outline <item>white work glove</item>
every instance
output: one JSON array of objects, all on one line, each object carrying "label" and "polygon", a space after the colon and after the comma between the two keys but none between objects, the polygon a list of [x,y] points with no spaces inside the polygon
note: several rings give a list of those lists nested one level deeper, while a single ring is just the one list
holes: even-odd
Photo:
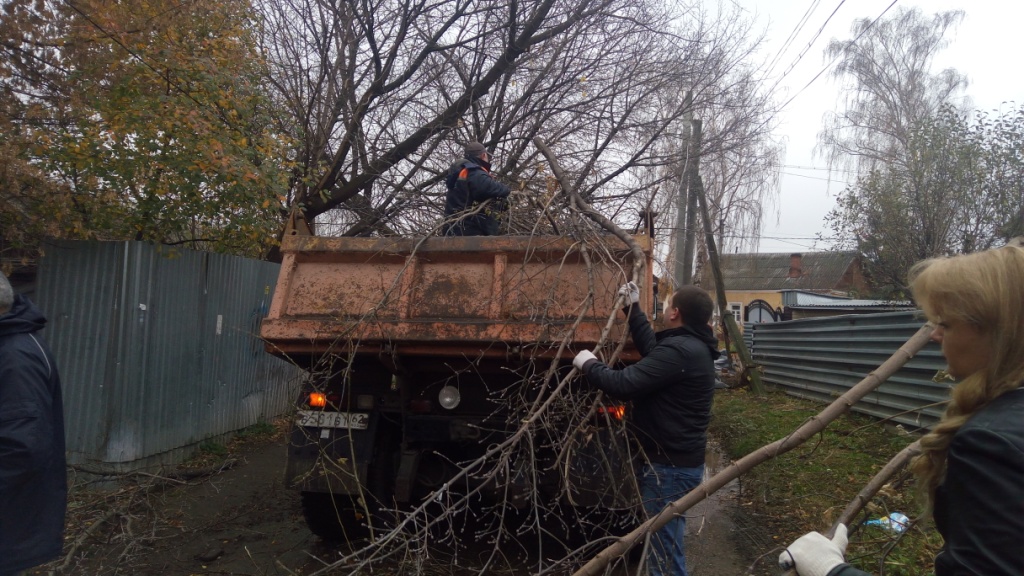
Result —
[{"label": "white work glove", "polygon": [[836,528],[834,537],[830,540],[818,532],[811,532],[802,536],[795,541],[784,551],[779,555],[779,565],[781,569],[788,570],[795,569],[799,576],[827,576],[829,572],[837,566],[845,563],[844,555],[848,542],[846,525],[839,523]]},{"label": "white work glove", "polygon": [[587,350],[583,350],[576,355],[573,361],[573,364],[578,370],[582,371],[586,362],[592,359],[597,359],[595,355],[591,351]]},{"label": "white work glove", "polygon": [[617,294],[624,299],[623,307],[627,307],[633,304],[639,303],[640,297],[639,289],[634,282],[630,281],[620,287]]}]

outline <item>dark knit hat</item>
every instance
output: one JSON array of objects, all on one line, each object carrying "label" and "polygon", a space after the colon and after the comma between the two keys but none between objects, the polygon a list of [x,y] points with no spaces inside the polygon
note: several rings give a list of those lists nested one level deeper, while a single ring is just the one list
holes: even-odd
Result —
[{"label": "dark knit hat", "polygon": [[486,149],[482,143],[476,141],[472,141],[467,144],[465,148],[465,156],[468,158],[478,158],[482,153],[486,152]]}]

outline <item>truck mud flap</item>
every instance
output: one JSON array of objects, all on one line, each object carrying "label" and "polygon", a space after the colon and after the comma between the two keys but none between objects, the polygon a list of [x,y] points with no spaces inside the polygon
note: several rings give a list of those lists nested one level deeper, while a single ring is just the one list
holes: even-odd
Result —
[{"label": "truck mud flap", "polygon": [[314,492],[356,495],[360,493],[360,485],[365,485],[377,435],[379,415],[371,413],[368,426],[365,430],[311,427],[293,424],[289,445],[285,476],[286,486],[305,492]]},{"label": "truck mud flap", "polygon": [[579,439],[571,453],[566,481],[568,485],[567,495],[571,504],[578,507],[591,507],[607,509],[629,509],[635,507],[640,501],[633,460],[629,444],[622,433],[608,429],[602,429]]},{"label": "truck mud flap", "polygon": [[395,501],[403,503],[407,503],[411,500],[416,476],[423,453],[421,450],[406,450],[401,453],[397,475],[395,481]]}]

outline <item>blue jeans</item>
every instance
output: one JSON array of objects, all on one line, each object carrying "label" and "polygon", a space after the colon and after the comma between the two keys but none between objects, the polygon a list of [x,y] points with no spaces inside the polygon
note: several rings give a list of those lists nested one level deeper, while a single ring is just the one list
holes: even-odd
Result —
[{"label": "blue jeans", "polygon": [[[645,511],[649,517],[653,517],[663,510],[668,504],[682,497],[700,484],[703,476],[704,466],[685,468],[653,463],[644,465],[641,482],[641,493]],[[685,532],[685,516],[678,515],[662,528],[651,535],[647,563],[650,576],[686,576],[684,540]]]}]

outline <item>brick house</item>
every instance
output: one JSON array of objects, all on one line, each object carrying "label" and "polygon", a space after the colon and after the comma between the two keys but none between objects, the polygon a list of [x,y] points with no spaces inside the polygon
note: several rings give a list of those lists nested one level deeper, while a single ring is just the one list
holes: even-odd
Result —
[{"label": "brick house", "polygon": [[[852,300],[856,296],[867,292],[868,286],[863,271],[859,254],[851,251],[831,251],[827,252],[724,254],[720,256],[727,303],[724,308],[734,315],[738,323],[789,319],[793,312],[786,309],[803,299],[810,297],[820,302],[833,299],[849,308],[855,303],[866,305],[879,302]],[[721,310],[710,269],[705,269],[703,286],[709,291]]]}]

